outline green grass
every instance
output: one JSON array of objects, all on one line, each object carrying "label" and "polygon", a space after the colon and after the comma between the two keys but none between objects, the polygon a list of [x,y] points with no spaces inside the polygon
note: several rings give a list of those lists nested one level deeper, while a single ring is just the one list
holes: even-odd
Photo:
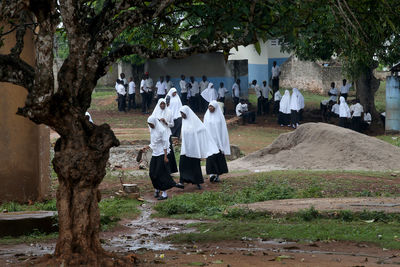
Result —
[{"label": "green grass", "polygon": [[377,136],[377,138],[389,143],[396,146],[400,147],[400,136],[398,135],[379,135],[381,136]]},{"label": "green grass", "polygon": [[373,172],[307,171],[274,171],[270,172],[229,178],[223,181],[219,191],[208,191],[200,193],[189,193],[176,196],[166,201],[157,204],[154,209],[158,212],[155,216],[191,219],[191,218],[214,219],[220,219],[228,207],[236,204],[247,203],[278,199],[303,198],[340,197],[385,196],[400,196],[400,189],[398,185],[387,185],[380,180],[372,181],[369,179],[348,178],[355,177],[375,177],[381,179],[395,179],[389,173]]},{"label": "green grass", "polygon": [[382,247],[400,249],[400,224],[397,220],[388,223],[380,222],[368,223],[364,221],[355,221],[347,222],[340,219],[317,219],[310,221],[305,221],[299,218],[295,220],[292,218],[272,218],[268,216],[251,219],[243,219],[225,220],[215,223],[203,223],[190,225],[197,228],[198,232],[172,235],[166,239],[178,243],[207,242],[211,242],[227,240],[241,240],[245,238],[250,238],[273,239],[277,238],[286,240],[303,242],[312,241],[321,241],[338,240],[360,242],[369,242],[374,243]]},{"label": "green grass", "polygon": [[115,91],[94,91],[92,94],[92,99],[99,99],[111,96],[115,96],[116,98],[116,94]]}]

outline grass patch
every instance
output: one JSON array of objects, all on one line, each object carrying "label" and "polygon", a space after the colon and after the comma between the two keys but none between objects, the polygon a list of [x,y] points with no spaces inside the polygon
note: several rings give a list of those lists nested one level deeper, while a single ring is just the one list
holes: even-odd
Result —
[{"label": "grass patch", "polygon": [[395,146],[396,146],[400,147],[400,136],[398,135],[381,135],[376,137],[381,140],[382,140],[391,144]]},{"label": "grass patch", "polygon": [[362,221],[354,221],[348,222],[341,220],[317,219],[309,221],[305,221],[301,219],[296,221],[291,218],[271,218],[267,217],[261,218],[260,217],[252,220],[225,220],[215,223],[204,223],[190,225],[197,228],[199,232],[172,235],[166,239],[178,243],[203,242],[211,242],[229,240],[241,240],[245,238],[253,238],[270,239],[281,238],[293,241],[321,241],[338,240],[360,242],[370,242],[386,248],[400,249],[400,244],[399,240],[400,232],[400,222],[395,222],[385,223],[381,222],[373,223],[369,223]]},{"label": "grass patch", "polygon": [[[386,185],[381,179],[393,180],[398,178],[392,177],[390,173],[382,172],[320,171],[273,171],[268,173],[253,174],[245,176],[232,177],[223,181],[218,191],[208,191],[200,193],[189,193],[176,196],[166,201],[158,203],[155,207],[157,212],[156,216],[180,218],[197,218],[218,219],[222,218],[225,210],[229,207],[236,204],[251,203],[269,200],[281,199],[302,198],[341,197],[382,196],[400,196],[400,187],[396,184]],[[380,179],[370,179],[371,177]]]},{"label": "grass patch", "polygon": [[58,233],[49,233],[49,234],[36,231],[35,231],[30,234],[17,237],[12,237],[8,236],[0,238],[0,244],[5,245],[15,244],[22,243],[43,242],[49,240],[55,239],[58,237]]}]

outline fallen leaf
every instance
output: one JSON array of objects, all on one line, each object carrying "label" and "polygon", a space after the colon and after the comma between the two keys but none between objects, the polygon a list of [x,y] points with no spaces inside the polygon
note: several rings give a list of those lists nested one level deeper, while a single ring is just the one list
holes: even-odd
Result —
[{"label": "fallen leaf", "polygon": [[224,262],[221,260],[215,260],[217,261],[212,261],[213,264],[221,264]]}]

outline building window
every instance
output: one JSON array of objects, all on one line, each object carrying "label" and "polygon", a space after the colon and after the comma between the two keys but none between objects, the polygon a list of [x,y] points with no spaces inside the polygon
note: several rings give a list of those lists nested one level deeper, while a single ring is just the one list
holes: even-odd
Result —
[{"label": "building window", "polygon": [[279,40],[278,39],[274,39],[272,40],[271,41],[271,46],[278,46],[279,44]]}]

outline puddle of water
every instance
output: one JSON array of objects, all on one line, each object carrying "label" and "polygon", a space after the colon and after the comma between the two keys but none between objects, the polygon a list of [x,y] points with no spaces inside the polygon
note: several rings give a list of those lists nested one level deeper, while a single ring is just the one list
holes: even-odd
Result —
[{"label": "puddle of water", "polygon": [[186,229],[185,225],[193,222],[194,221],[153,219],[150,217],[152,212],[151,204],[143,204],[140,208],[141,212],[141,216],[137,219],[125,224],[125,226],[131,229],[131,233],[118,236],[107,241],[104,245],[105,249],[121,252],[141,250],[153,250],[157,251],[162,250],[172,250],[176,249],[173,245],[162,240],[166,236],[178,233],[184,233],[193,232],[193,229]]}]

